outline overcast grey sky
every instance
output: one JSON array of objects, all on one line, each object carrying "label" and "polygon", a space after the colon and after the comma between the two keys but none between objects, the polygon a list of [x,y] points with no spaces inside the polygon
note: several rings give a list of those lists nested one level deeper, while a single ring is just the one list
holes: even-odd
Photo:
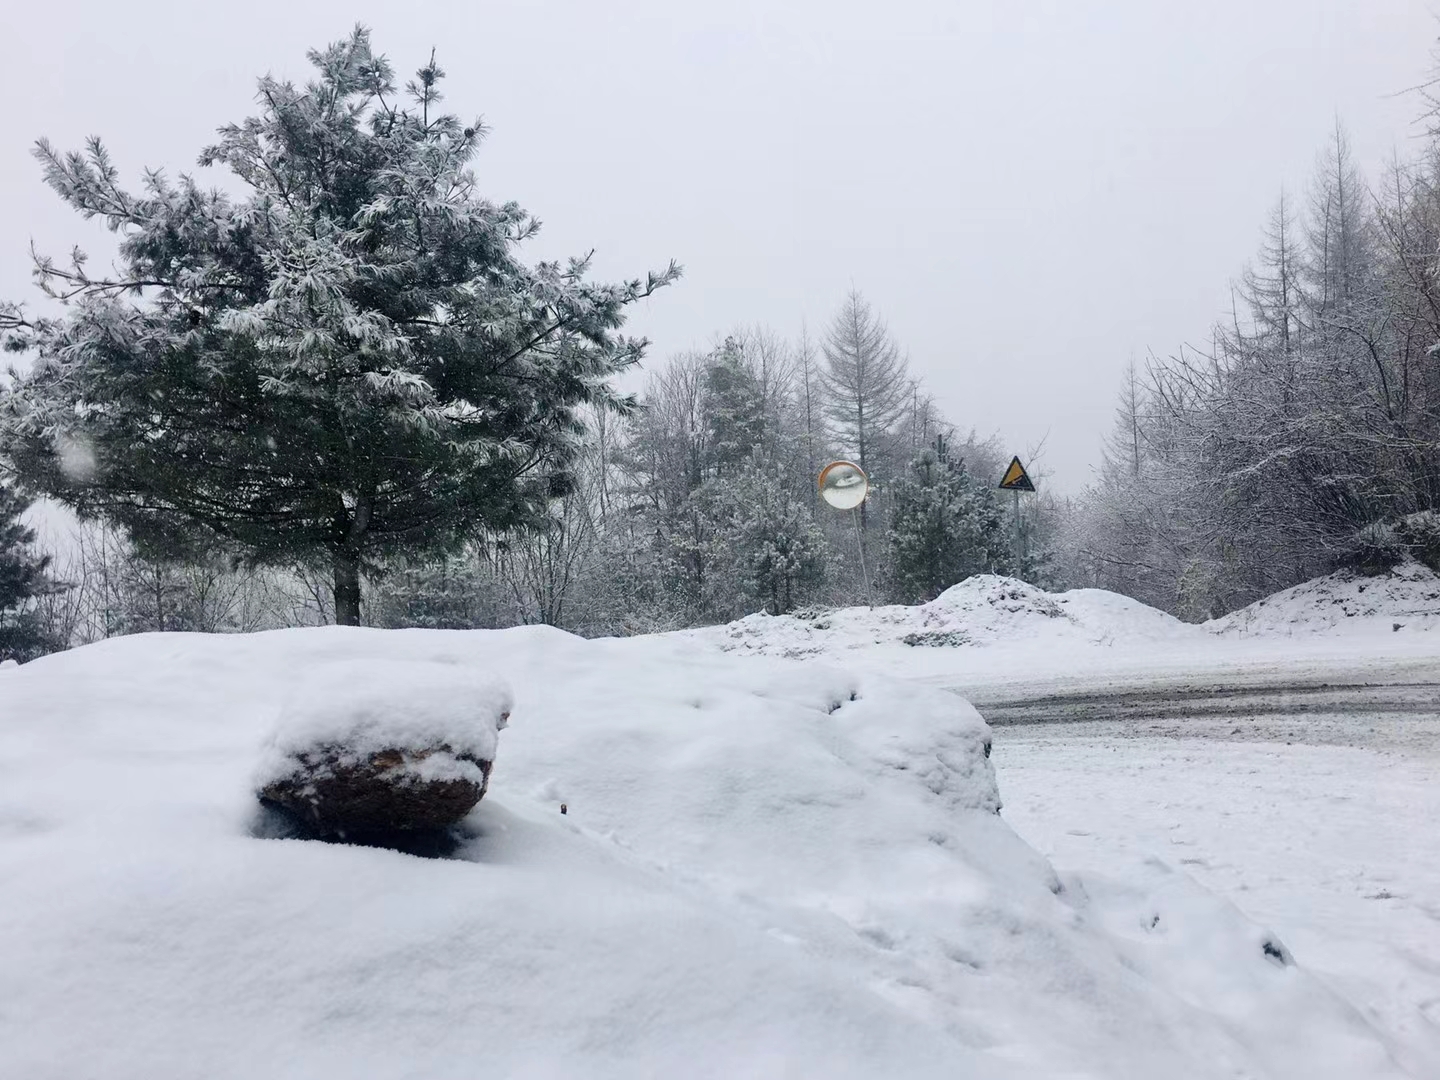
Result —
[{"label": "overcast grey sky", "polygon": [[687,276],[637,310],[630,329],[654,338],[651,364],[742,323],[763,323],[784,334],[821,330],[852,283],[873,301],[950,418],[1023,450],[1049,434],[1043,461],[1058,488],[1077,491],[1092,475],[1126,361],[1205,339],[1281,188],[1302,191],[1338,116],[1370,173],[1412,143],[1417,101],[1399,93],[1424,78],[1437,28],[1432,3],[1416,0],[1054,0],[721,2],[457,2],[35,3],[8,2],[0,19],[9,105],[0,117],[0,297],[30,299],[28,243],[61,255],[77,240],[102,253],[104,232],[78,222],[42,184],[28,148],[42,134],[66,148],[97,132],[132,179],[144,165],[188,170],[217,125],[252,113],[256,75],[307,77],[304,49],[341,37],[360,20],[402,74],[417,68],[436,45],[455,112],[483,115],[493,131],[476,164],[488,196],[518,201],[546,223],[531,259],[595,250],[598,276],[633,276],[678,258]]}]

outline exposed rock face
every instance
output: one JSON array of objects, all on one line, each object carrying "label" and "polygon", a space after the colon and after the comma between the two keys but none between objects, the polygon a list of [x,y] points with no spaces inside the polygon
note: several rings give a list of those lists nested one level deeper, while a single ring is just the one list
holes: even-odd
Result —
[{"label": "exposed rock face", "polygon": [[271,782],[258,792],[261,799],[284,809],[320,835],[372,834],[446,828],[459,822],[484,796],[493,762],[456,754],[445,744],[434,750],[410,751],[392,748],[360,757],[337,747],[322,747],[298,756],[293,774]]}]

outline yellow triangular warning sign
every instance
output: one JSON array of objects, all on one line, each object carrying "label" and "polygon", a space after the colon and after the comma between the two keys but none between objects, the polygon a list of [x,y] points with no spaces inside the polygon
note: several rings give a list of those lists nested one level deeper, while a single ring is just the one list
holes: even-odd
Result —
[{"label": "yellow triangular warning sign", "polygon": [[1013,458],[999,485],[999,489],[1035,492],[1034,485],[1017,456]]}]

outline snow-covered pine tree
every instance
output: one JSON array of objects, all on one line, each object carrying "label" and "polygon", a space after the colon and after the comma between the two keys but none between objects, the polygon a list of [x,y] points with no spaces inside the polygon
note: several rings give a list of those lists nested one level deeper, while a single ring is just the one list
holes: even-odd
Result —
[{"label": "snow-covered pine tree", "polygon": [[756,447],[764,442],[767,432],[767,414],[764,390],[756,376],[744,363],[738,342],[732,337],[706,359],[703,381],[703,407],[708,422],[711,463],[715,475],[722,475],[737,468],[747,461]]},{"label": "snow-covered pine tree", "polygon": [[760,602],[771,615],[783,614],[795,608],[802,590],[819,582],[824,574],[826,546],[822,531],[815,522],[807,502],[799,498],[787,483],[783,468],[756,453],[731,478],[710,482],[716,488],[712,505],[717,506],[717,548],[731,572],[753,600]]},{"label": "snow-covered pine tree", "polygon": [[29,503],[10,485],[0,480],[0,660],[11,659],[23,662],[59,647],[62,643],[50,640],[35,613],[33,602],[55,587],[48,574],[50,558],[34,550],[35,533],[20,520]]},{"label": "snow-covered pine tree", "polygon": [[937,439],[934,447],[922,449],[910,463],[909,474],[892,485],[893,509],[888,537],[890,548],[889,576],[896,600],[905,603],[925,602],[967,577],[977,573],[1010,571],[1011,558],[1003,514],[991,486],[977,482],[966,472],[962,462],[951,459],[944,437]]},{"label": "snow-covered pine tree", "polygon": [[376,580],[367,598],[367,621],[382,627],[419,627],[443,629],[487,628],[508,625],[509,605],[504,583],[499,579],[491,560],[479,544],[468,544],[457,553],[421,561],[394,560]]},{"label": "snow-covered pine tree", "polygon": [[438,111],[441,71],[432,59],[402,91],[360,27],[346,40],[310,55],[317,76],[303,88],[267,77],[259,82],[260,115],[223,128],[199,164],[229,168],[245,190],[240,197],[151,171],[140,194],[126,192],[101,141],[64,155],[42,141],[37,150],[48,184],[85,218],[100,217],[121,236],[119,274],[94,275],[79,252],[68,267],[42,257],[35,268],[43,289],[68,305],[61,318],[28,318],[13,304],[0,311],[8,346],[32,352],[36,362],[4,399],[1,421],[23,479],[82,512],[114,519],[141,541],[190,532],[221,538],[261,562],[324,562],[331,568],[337,622],[358,622],[362,565],[386,554],[446,549],[477,530],[513,530],[543,519],[550,499],[568,489],[583,405],[628,408],[608,380],[640,357],[646,343],[618,335],[626,306],[678,277],[677,267],[617,285],[586,282],[587,259],[524,266],[515,250],[539,225],[516,205],[482,199],[469,165],[485,129]]}]

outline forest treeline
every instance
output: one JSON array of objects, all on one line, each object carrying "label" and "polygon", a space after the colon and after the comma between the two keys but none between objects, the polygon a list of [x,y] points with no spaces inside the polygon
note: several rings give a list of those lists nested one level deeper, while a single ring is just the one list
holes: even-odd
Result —
[{"label": "forest treeline", "polygon": [[[588,634],[649,632],[719,622],[754,612],[884,601],[919,602],[975,572],[1042,576],[1053,504],[1025,504],[1020,523],[995,487],[1008,459],[997,439],[957,434],[905,363],[898,344],[859,292],[849,295],[821,336],[788,341],[762,328],[737,328],[709,350],[678,354],[655,368],[629,410],[588,410],[568,491],[551,499],[544,527],[478,534],[441,553],[393,557],[368,564],[360,621],[374,626],[487,627],[544,622]],[[148,630],[239,631],[335,621],[332,590],[323,565],[258,565],[223,547],[169,559],[143,550],[116,526],[92,520],[49,538],[49,572],[57,587],[41,591],[27,607],[43,638],[75,643]],[[864,521],[823,504],[815,480],[822,465],[838,456],[863,461],[873,483]]]},{"label": "forest treeline", "polygon": [[1253,262],[1233,287],[1234,311],[1213,329],[1207,348],[1191,348],[1128,371],[1099,481],[1078,501],[1068,525],[1068,580],[1120,591],[1190,619],[1210,618],[1339,566],[1378,571],[1410,556],[1440,566],[1440,255],[1440,142],[1433,124],[1419,152],[1369,180],[1357,169],[1344,131],[1337,129],[1303,198],[1280,194]]},{"label": "forest treeline", "polygon": [[[792,339],[743,322],[702,348],[652,363],[637,395],[618,392],[615,380],[644,357],[648,343],[620,335],[627,306],[675,282],[678,266],[609,286],[588,281],[588,260],[526,266],[516,251],[539,226],[516,206],[482,199],[468,166],[485,130],[438,110],[441,71],[433,60],[401,89],[363,30],[312,56],[317,78],[303,87],[262,79],[262,115],[225,128],[200,161],[232,170],[249,190],[243,200],[151,172],[140,194],[126,192],[98,139],[73,154],[38,145],[47,184],[82,215],[103,218],[122,239],[118,272],[94,276],[78,251],[68,265],[38,256],[34,273],[58,315],[0,303],[0,335],[27,362],[9,373],[0,405],[0,654],[23,658],[108,636],[151,630],[233,631],[337,621],[385,626],[484,627],[546,622],[587,634],[639,633],[840,604],[925,601],[973,573],[1008,574],[1049,587],[1103,586],[1191,619],[1208,618],[1338,566],[1377,571],[1410,557],[1440,565],[1440,130],[1377,177],[1363,177],[1339,128],[1303,195],[1281,194],[1252,264],[1233,285],[1234,305],[1201,346],[1130,367],[1096,482],[1069,499],[1045,490],[1013,503],[995,488],[1014,447],[942,414],[882,317],[858,290],[839,300],[829,321]],[[818,498],[815,475],[832,458],[855,460],[872,478],[872,494],[858,514],[835,512]],[[79,524],[38,539],[21,514],[39,496],[70,508]]]}]

